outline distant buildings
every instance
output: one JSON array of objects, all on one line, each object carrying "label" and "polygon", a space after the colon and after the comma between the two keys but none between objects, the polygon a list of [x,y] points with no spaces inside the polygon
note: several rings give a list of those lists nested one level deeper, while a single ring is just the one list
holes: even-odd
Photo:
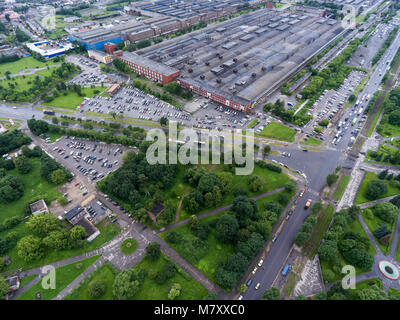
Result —
[{"label": "distant buildings", "polygon": [[28,43],[27,46],[29,49],[42,55],[43,57],[48,58],[63,54],[67,51],[73,48],[72,44],[68,42],[50,41],[42,41],[40,42]]},{"label": "distant buildings", "polygon": [[89,50],[88,51],[88,56],[91,58],[93,58],[102,63],[107,64],[112,62],[113,58],[111,54],[99,50],[93,49]]},{"label": "distant buildings", "polygon": [[154,61],[131,52],[123,52],[123,54],[117,58],[121,60],[127,64],[133,72],[134,72],[149,79],[162,84],[166,84],[175,80],[179,74],[179,70],[165,65]]}]

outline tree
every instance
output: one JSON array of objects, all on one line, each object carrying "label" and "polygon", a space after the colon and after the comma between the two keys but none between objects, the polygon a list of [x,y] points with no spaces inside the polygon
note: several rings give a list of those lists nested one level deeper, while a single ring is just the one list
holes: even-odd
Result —
[{"label": "tree", "polygon": [[168,299],[173,300],[181,294],[181,285],[178,283],[174,283],[168,294]]},{"label": "tree", "polygon": [[337,244],[335,241],[327,240],[325,240],[321,245],[318,251],[318,252],[320,259],[327,261],[332,261],[336,258],[338,253]]},{"label": "tree", "polygon": [[139,291],[140,285],[141,283],[139,282],[138,275],[136,271],[132,269],[128,270],[124,270],[116,276],[113,285],[113,292],[115,296],[119,299],[127,299],[131,297]]},{"label": "tree", "polygon": [[276,287],[270,287],[270,288],[266,290],[263,294],[263,300],[281,300],[280,290]]},{"label": "tree", "polygon": [[45,236],[51,232],[52,231],[60,230],[60,223],[58,219],[54,216],[48,213],[44,213],[36,215],[30,217],[26,224],[29,230],[39,236]]},{"label": "tree", "polygon": [[260,177],[256,175],[253,175],[249,177],[248,182],[249,189],[253,192],[257,192],[261,190],[264,184],[264,183]]},{"label": "tree", "polygon": [[310,237],[310,233],[306,232],[298,232],[296,235],[295,239],[294,241],[297,246],[303,246],[309,238]]},{"label": "tree", "polygon": [[297,186],[296,182],[292,180],[291,180],[284,184],[285,190],[286,192],[291,193],[295,191]]},{"label": "tree", "polygon": [[58,250],[67,248],[70,244],[69,233],[65,230],[61,231],[53,231],[49,233],[46,237],[44,237],[42,241],[44,245],[50,248],[54,249],[58,249]]},{"label": "tree", "polygon": [[14,164],[18,172],[22,174],[26,174],[30,172],[32,168],[32,165],[30,161],[26,156],[22,155],[18,156],[19,157],[14,158]]},{"label": "tree", "polygon": [[81,240],[87,237],[87,234],[85,230],[82,226],[77,225],[72,228],[70,233],[71,239],[75,241],[80,240]]},{"label": "tree", "polygon": [[373,214],[382,220],[390,224],[391,224],[397,219],[398,213],[398,209],[395,205],[390,202],[383,202],[376,204],[372,209]]},{"label": "tree", "polygon": [[360,300],[386,300],[387,298],[387,293],[381,289],[375,284],[374,284],[358,291],[357,290],[357,295]]},{"label": "tree", "polygon": [[103,296],[106,290],[106,286],[104,282],[101,280],[94,280],[88,284],[88,290],[90,297],[95,299],[100,297]]},{"label": "tree", "polygon": [[263,153],[267,155],[271,152],[271,147],[269,145],[265,145],[263,149]]},{"label": "tree", "polygon": [[378,174],[378,178],[381,180],[384,180],[386,177],[388,173],[388,169],[386,169],[382,171]]},{"label": "tree", "polygon": [[390,229],[389,230],[387,224],[383,225],[374,230],[373,233],[375,236],[375,237],[379,239],[387,235],[392,233]]},{"label": "tree", "polygon": [[213,292],[211,292],[207,294],[203,299],[204,300],[218,300],[218,294]]},{"label": "tree", "polygon": [[297,300],[307,300],[307,297],[302,294],[300,294],[294,299]]},{"label": "tree", "polygon": [[225,214],[219,218],[216,224],[216,235],[219,240],[224,243],[231,243],[233,240],[239,228],[239,225],[237,220],[234,215],[229,214]]},{"label": "tree", "polygon": [[329,174],[326,179],[326,181],[328,185],[328,186],[332,186],[338,179],[338,175],[334,174],[334,173],[330,174]]},{"label": "tree", "polygon": [[166,126],[168,122],[168,118],[166,117],[161,117],[159,121],[161,125],[162,126]]},{"label": "tree", "polygon": [[0,277],[0,298],[2,298],[7,294],[9,290],[9,286],[6,280],[1,276]]},{"label": "tree", "polygon": [[43,257],[44,253],[41,241],[40,239],[31,235],[29,235],[20,239],[17,245],[18,255],[27,262],[39,259],[39,258]]},{"label": "tree", "polygon": [[50,178],[51,182],[57,185],[61,184],[65,182],[67,177],[65,170],[61,169],[57,169],[50,174]]},{"label": "tree", "polygon": [[393,125],[395,126],[399,126],[400,124],[400,110],[396,110],[389,113],[388,122]]},{"label": "tree", "polygon": [[159,244],[155,242],[151,242],[146,248],[146,258],[153,261],[158,260],[161,255],[161,253],[160,244]]},{"label": "tree", "polygon": [[367,199],[371,200],[375,200],[379,198],[384,194],[387,192],[388,188],[387,184],[383,181],[376,180],[372,180],[368,185],[367,187],[366,194],[365,194]]},{"label": "tree", "polygon": [[311,212],[313,215],[317,215],[321,210],[323,207],[322,203],[320,202],[316,202],[311,208]]}]

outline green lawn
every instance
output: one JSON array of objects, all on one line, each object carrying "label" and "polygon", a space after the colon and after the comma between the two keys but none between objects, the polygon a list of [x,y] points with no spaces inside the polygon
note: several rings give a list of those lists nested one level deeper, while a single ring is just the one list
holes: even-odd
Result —
[{"label": "green lawn", "polygon": [[398,148],[400,148],[400,138],[396,138],[398,139],[394,139],[386,140],[385,142],[394,146]]},{"label": "green lawn", "polygon": [[251,128],[250,129],[254,127],[259,121],[258,119],[255,119],[251,121],[247,126],[247,128]]},{"label": "green lawn", "polygon": [[400,126],[391,125],[390,123],[381,121],[377,128],[377,132],[383,136],[384,137],[388,137],[399,136],[400,134]]},{"label": "green lawn", "polygon": [[373,233],[374,229],[375,230],[382,225],[387,224],[393,235],[394,229],[394,225],[390,225],[374,215],[373,214],[370,220],[365,214],[365,210],[362,211],[362,216],[370,231],[374,237],[376,242],[381,250],[385,255],[389,253],[392,240],[392,238],[388,246],[381,244],[378,238],[377,239]]},{"label": "green lawn", "polygon": [[344,175],[342,175],[339,181],[335,191],[333,195],[333,200],[338,201],[340,200],[345,190],[350,179],[350,176]]},{"label": "green lawn", "polygon": [[122,244],[121,245],[121,252],[126,255],[133,254],[131,253],[135,252],[138,245],[137,241],[133,238],[129,238],[129,239],[124,240]]},{"label": "green lawn", "polygon": [[322,141],[313,137],[311,137],[306,140],[301,141],[300,144],[307,145],[316,146],[320,146],[322,143]]},{"label": "green lawn", "polygon": [[296,132],[296,130],[290,128],[284,125],[274,121],[272,121],[263,129],[259,135],[268,138],[286,141],[293,142]]},{"label": "green lawn", "polygon": [[[184,271],[177,266],[178,272],[170,279],[169,279],[162,284],[158,284],[147,276],[144,281],[138,293],[131,298],[133,300],[168,300],[168,293],[171,286],[176,283],[180,284],[182,288],[180,296],[177,297],[176,300],[200,300],[209,293],[199,282],[197,282]],[[163,253],[158,260],[154,262],[144,258],[134,267],[135,271],[142,268],[146,269],[148,274],[151,269],[157,272],[161,270],[165,264],[169,260]]]},{"label": "green lawn", "polygon": [[[357,195],[354,203],[357,205],[363,203],[372,201],[365,197],[365,194],[369,183],[373,180],[379,180],[376,173],[370,172],[365,172],[365,175]],[[400,194],[400,190],[391,186],[388,182],[388,181],[384,180],[387,182],[388,187],[388,191],[380,197],[380,199],[394,195]]]},{"label": "green lawn", "polygon": [[[69,294],[63,300],[114,300],[113,289],[113,285],[115,277],[118,273],[118,270],[110,263],[105,263],[99,267],[88,276]],[[98,298],[94,299],[89,295],[88,288],[89,284],[97,280],[101,280],[105,284],[106,288],[104,295]]]},{"label": "green lawn", "polygon": [[20,71],[25,69],[40,68],[46,67],[47,65],[60,64],[61,62],[56,63],[52,60],[49,60],[44,63],[37,60],[30,56],[30,57],[23,58],[17,61],[6,63],[0,65],[0,75],[4,75],[6,71],[8,71],[12,74],[18,73]]},{"label": "green lawn", "polygon": [[[185,250],[185,243],[191,241],[196,238],[190,229],[185,224],[160,234],[158,235],[165,240],[165,235],[173,230],[182,235],[182,243],[178,244],[173,244],[169,243],[171,247],[175,249],[181,256],[191,263],[210,279],[215,281],[214,274],[219,263],[226,260],[234,251],[234,247],[233,244],[229,244],[221,243],[217,240],[216,235],[215,228],[211,228],[211,231],[207,239],[208,249],[206,252],[198,253],[200,257],[197,261],[187,255],[192,253]],[[226,211],[220,213],[200,220],[202,223],[213,220],[226,213]]]},{"label": "green lawn", "polygon": [[82,88],[82,92],[83,96],[78,96],[77,92],[71,91],[67,91],[67,95],[61,94],[53,100],[50,102],[46,103],[42,103],[43,105],[64,108],[71,109],[75,110],[79,104],[83,103],[84,97],[90,98],[97,94],[94,93],[95,90],[103,91],[106,88],[102,87],[95,87],[93,88]]},{"label": "green lawn", "polygon": [[32,280],[37,276],[37,274],[33,274],[35,275],[26,276],[20,279],[20,288],[18,289],[21,289]]},{"label": "green lawn", "polygon": [[56,269],[56,289],[43,289],[42,285],[42,281],[37,282],[36,284],[22,294],[17,300],[35,300],[36,293],[41,292],[41,300],[50,300],[54,298],[75,279],[82,273],[100,257],[99,255],[67,265],[57,268]]},{"label": "green lawn", "polygon": [[368,131],[367,135],[369,138],[372,134],[380,116],[384,108],[384,103],[382,103],[378,111],[375,116],[371,125]]},{"label": "green lawn", "polygon": [[18,215],[23,217],[27,215],[24,211],[25,206],[31,203],[35,200],[43,198],[48,204],[52,201],[62,196],[60,192],[56,190],[56,186],[50,183],[39,175],[40,164],[40,158],[31,158],[32,170],[27,174],[19,174],[14,168],[7,173],[20,177],[24,185],[24,195],[16,201],[6,204],[0,204],[0,223],[9,217]]}]

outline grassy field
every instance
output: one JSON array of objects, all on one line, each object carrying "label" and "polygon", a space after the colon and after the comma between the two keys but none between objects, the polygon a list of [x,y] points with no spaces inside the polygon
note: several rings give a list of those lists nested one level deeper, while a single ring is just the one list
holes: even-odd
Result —
[{"label": "grassy field", "polygon": [[76,109],[78,105],[82,103],[85,97],[86,97],[90,98],[97,94],[94,93],[95,90],[103,91],[106,88],[102,87],[96,87],[92,88],[83,88],[82,91],[83,96],[79,96],[76,92],[72,91],[68,91],[66,95],[60,94],[60,96],[55,98],[53,101],[46,103],[42,103],[43,105],[63,108],[72,109]]},{"label": "grassy field", "polygon": [[[363,180],[355,200],[355,205],[371,201],[365,197],[365,194],[369,183],[373,180],[379,180],[376,173],[370,172],[366,172]],[[389,183],[387,183],[388,187],[388,191],[379,198],[383,198],[388,197],[390,196],[400,194],[400,190],[391,186]]]},{"label": "grassy field", "polygon": [[268,138],[286,141],[293,142],[296,132],[296,130],[290,128],[284,125],[274,121],[271,121],[258,135]]},{"label": "grassy field", "polygon": [[133,254],[131,253],[135,252],[138,245],[137,241],[133,238],[129,238],[129,239],[124,240],[122,244],[121,245],[121,252],[126,255]]},{"label": "grassy field", "polygon": [[384,107],[384,103],[383,102],[379,108],[378,112],[377,112],[369,129],[367,135],[369,137],[371,136],[382,112],[383,112]]},{"label": "grassy field", "polygon": [[[206,296],[208,292],[201,284],[192,278],[184,271],[177,266],[179,271],[170,279],[169,279],[162,284],[158,284],[147,276],[144,281],[138,293],[131,298],[133,300],[168,300],[168,294],[169,290],[173,284],[178,283],[182,286],[181,294],[175,300],[199,300]],[[168,260],[168,259],[163,253],[158,260],[154,262],[145,258],[134,267],[134,269],[138,270],[142,268],[148,271],[153,270],[157,272],[160,271]]]},{"label": "grassy field", "polygon": [[400,134],[400,126],[391,125],[390,123],[381,121],[377,128],[377,132],[382,135],[382,136],[387,138],[388,137],[399,136]]},{"label": "grassy field", "polygon": [[300,144],[307,145],[316,146],[320,146],[322,143],[322,141],[317,139],[313,137],[311,137],[306,140],[301,141]]},{"label": "grassy field", "polygon": [[37,60],[30,56],[16,61],[2,64],[0,64],[0,75],[4,75],[6,71],[8,71],[12,73],[10,74],[15,74],[22,70],[26,69],[41,68],[45,67],[49,65],[58,64],[62,63],[60,62],[56,63],[52,60],[49,60],[44,63]]},{"label": "grassy field", "polygon": [[374,230],[375,230],[382,225],[387,224],[393,235],[394,229],[394,225],[390,225],[374,215],[373,214],[371,218],[368,218],[364,211],[362,211],[362,216],[370,231],[374,237],[375,240],[381,250],[385,255],[388,254],[391,246],[392,239],[392,237],[388,246],[386,246],[380,243],[379,239],[375,237],[374,233],[373,235]]},{"label": "grassy field", "polygon": [[[118,270],[110,263],[105,263],[100,266],[87,277],[69,294],[63,300],[114,300],[113,289],[113,285],[115,277],[118,273]],[[88,285],[94,281],[98,280],[102,281],[105,284],[106,288],[104,295],[100,297],[95,299],[90,296],[88,290]]]},{"label": "grassy field", "polygon": [[[190,229],[185,225],[183,225],[163,233],[159,234],[164,240],[166,235],[173,230],[177,232],[182,236],[182,240],[181,244],[170,244],[170,246],[176,250],[179,254],[191,263],[210,279],[214,281],[214,275],[217,267],[220,262],[224,261],[234,252],[234,248],[233,244],[227,244],[219,242],[216,237],[215,228],[211,228],[211,231],[207,239],[208,247],[207,251],[197,262],[187,257],[185,250],[185,243],[191,241],[196,238]],[[225,211],[220,213],[200,220],[202,223],[214,220],[227,212]]]},{"label": "grassy field", "polygon": [[394,139],[393,138],[384,142],[386,142],[386,143],[394,146],[398,148],[400,148],[400,138]]},{"label": "grassy field", "polygon": [[260,121],[257,119],[255,119],[251,121],[247,126],[247,128],[252,128]]},{"label": "grassy field", "polygon": [[55,185],[51,184],[46,180],[40,176],[39,172],[40,166],[40,158],[31,158],[32,170],[27,174],[20,174],[14,169],[9,171],[8,173],[19,177],[23,181],[24,187],[24,195],[16,201],[6,204],[0,204],[0,223],[9,217],[18,215],[23,217],[27,214],[24,211],[25,206],[32,202],[32,200],[45,199],[49,203],[63,195],[56,189]]},{"label": "grassy field", "polygon": [[41,292],[41,300],[50,300],[54,298],[75,279],[82,273],[100,257],[100,255],[97,255],[84,260],[79,261],[62,267],[56,268],[56,289],[43,289],[42,285],[42,281],[37,282],[36,284],[22,294],[17,300],[36,300],[35,297],[36,293]]},{"label": "grassy field", "polygon": [[33,274],[35,275],[26,276],[20,279],[20,288],[18,289],[21,289],[32,280],[37,276],[37,274]]},{"label": "grassy field", "polygon": [[350,176],[344,175],[342,175],[338,183],[335,191],[333,195],[333,200],[338,201],[340,200],[343,194],[350,179]]}]

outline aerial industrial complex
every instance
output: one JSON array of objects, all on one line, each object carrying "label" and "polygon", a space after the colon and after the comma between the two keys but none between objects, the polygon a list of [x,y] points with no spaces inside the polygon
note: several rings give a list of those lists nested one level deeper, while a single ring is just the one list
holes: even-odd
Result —
[{"label": "aerial industrial complex", "polygon": [[[247,112],[251,111],[257,101],[261,99],[296,70],[342,34],[343,29],[338,21],[321,17],[317,15],[284,12],[278,15],[276,11],[267,9],[244,15],[234,20],[228,21],[212,28],[187,35],[141,50],[134,54],[125,54],[119,58],[128,63],[135,72],[132,63],[147,68],[153,64],[153,71],[158,73],[161,65],[179,70],[179,74],[175,78],[176,72],[169,71],[171,81],[176,79],[181,86],[225,105],[241,111]],[[148,60],[154,61],[151,65]],[[142,66],[140,60],[144,62]]]}]

